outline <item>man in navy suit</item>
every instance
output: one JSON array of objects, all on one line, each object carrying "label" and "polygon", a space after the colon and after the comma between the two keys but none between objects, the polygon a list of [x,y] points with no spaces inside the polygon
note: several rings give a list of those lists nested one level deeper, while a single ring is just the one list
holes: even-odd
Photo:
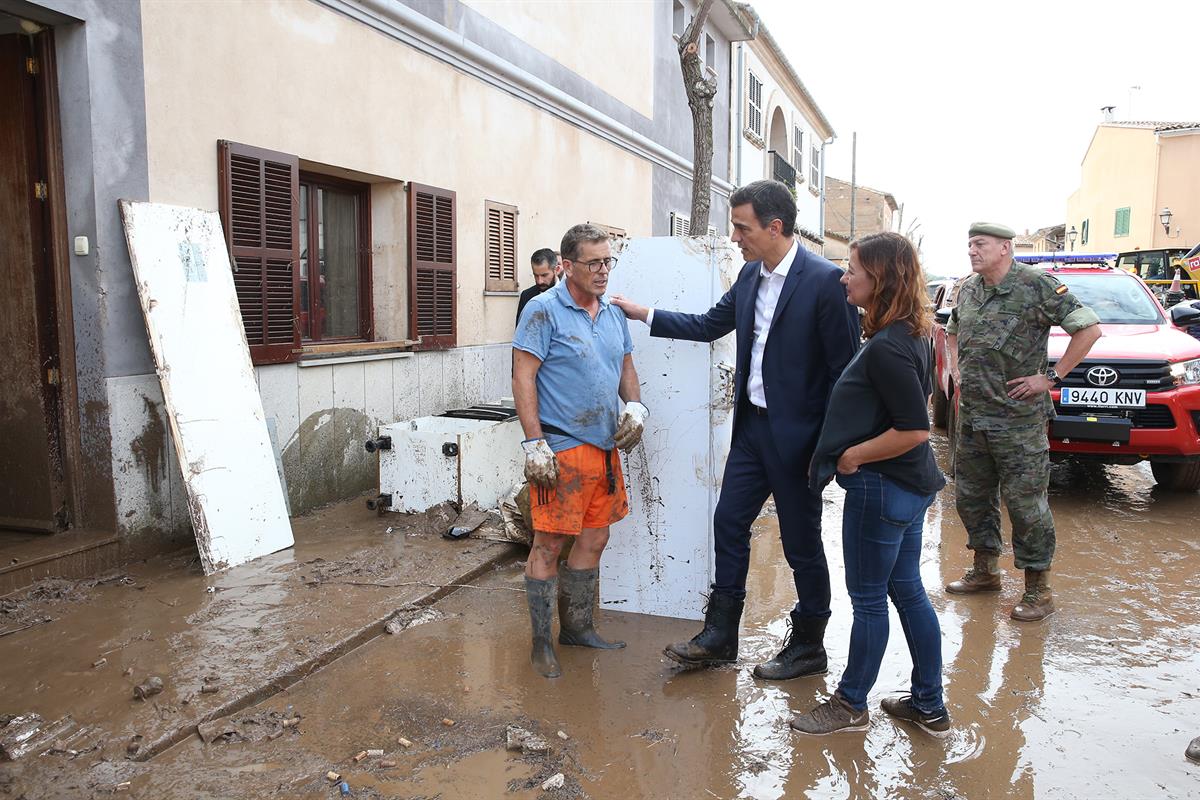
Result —
[{"label": "man in navy suit", "polygon": [[649,309],[617,295],[610,298],[628,317],[649,323],[652,336],[710,342],[737,330],[736,397],[732,442],[714,518],[716,567],[703,630],[689,641],[668,645],[666,656],[691,667],[735,662],[750,556],[751,526],[769,495],[774,497],[784,552],[793,573],[798,601],[791,613],[791,634],[778,656],[754,669],[759,678],[779,680],[824,673],[828,665],[822,639],[830,613],[830,579],[821,539],[821,498],[808,489],[807,472],[833,384],[858,348],[860,332],[857,310],[847,302],[839,267],[803,248],[795,234],[796,202],[787,188],[777,181],[760,180],[739,189],[731,196],[733,238],[747,262],[731,289],[704,315]]}]

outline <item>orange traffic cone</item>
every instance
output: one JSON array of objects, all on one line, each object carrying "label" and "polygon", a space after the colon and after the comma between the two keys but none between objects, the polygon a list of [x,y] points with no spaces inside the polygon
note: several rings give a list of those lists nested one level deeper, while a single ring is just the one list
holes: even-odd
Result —
[{"label": "orange traffic cone", "polygon": [[1176,267],[1173,280],[1164,296],[1164,307],[1169,308],[1183,301],[1185,297],[1182,287],[1180,269]]},{"label": "orange traffic cone", "polygon": [[1169,287],[1168,291],[1182,293],[1181,276],[1181,272],[1179,267],[1176,267],[1174,274],[1173,280]]}]

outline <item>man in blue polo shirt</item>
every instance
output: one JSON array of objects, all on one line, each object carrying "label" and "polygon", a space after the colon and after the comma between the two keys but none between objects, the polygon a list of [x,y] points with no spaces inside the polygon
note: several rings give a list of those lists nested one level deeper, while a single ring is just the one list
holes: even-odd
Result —
[{"label": "man in blue polo shirt", "polygon": [[[623,647],[623,642],[607,642],[594,631],[593,616],[600,559],[609,537],[609,526],[629,513],[620,460],[614,449],[630,450],[639,442],[648,412],[640,402],[640,389],[632,355],[632,344],[625,315],[604,297],[610,272],[616,265],[607,233],[594,225],[575,225],[565,234],[561,246],[565,279],[531,300],[521,314],[514,337],[514,397],[523,431],[534,538],[526,569],[526,588],[532,626],[531,664],[545,677],[557,677],[562,673],[551,639],[554,599],[558,599],[561,644],[608,649]],[[568,536],[576,539],[560,575],[558,559]]]}]

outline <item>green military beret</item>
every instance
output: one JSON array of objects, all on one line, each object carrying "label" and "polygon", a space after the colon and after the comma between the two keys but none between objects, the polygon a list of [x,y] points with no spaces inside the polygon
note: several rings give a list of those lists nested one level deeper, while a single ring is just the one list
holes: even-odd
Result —
[{"label": "green military beret", "polygon": [[1011,240],[1016,236],[1015,232],[1010,228],[1001,224],[986,222],[975,222],[970,227],[968,236],[973,237],[979,235],[987,235],[1003,239]]}]

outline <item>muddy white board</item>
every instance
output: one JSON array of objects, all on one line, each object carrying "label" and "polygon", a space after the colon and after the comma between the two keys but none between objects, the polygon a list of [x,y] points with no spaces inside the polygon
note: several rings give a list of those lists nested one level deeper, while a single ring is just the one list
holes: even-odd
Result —
[{"label": "muddy white board", "polygon": [[[613,527],[601,567],[600,602],[605,608],[661,616],[700,620],[714,568],[712,518],[731,436],[733,365],[735,361],[735,338],[733,333],[711,344],[650,337],[648,325],[631,321],[635,363],[641,380],[643,401],[652,412],[641,444],[622,459],[629,493],[630,515]],[[652,307],[696,313],[705,312],[727,291],[743,262],[727,240],[719,238],[693,239],[657,237],[628,240],[620,254],[620,268],[613,272],[609,289]]]},{"label": "muddy white board", "polygon": [[294,541],[242,323],[219,217],[215,212],[158,204],[121,201],[121,210],[137,288],[186,490],[191,518],[204,571],[209,574],[291,546]]}]

